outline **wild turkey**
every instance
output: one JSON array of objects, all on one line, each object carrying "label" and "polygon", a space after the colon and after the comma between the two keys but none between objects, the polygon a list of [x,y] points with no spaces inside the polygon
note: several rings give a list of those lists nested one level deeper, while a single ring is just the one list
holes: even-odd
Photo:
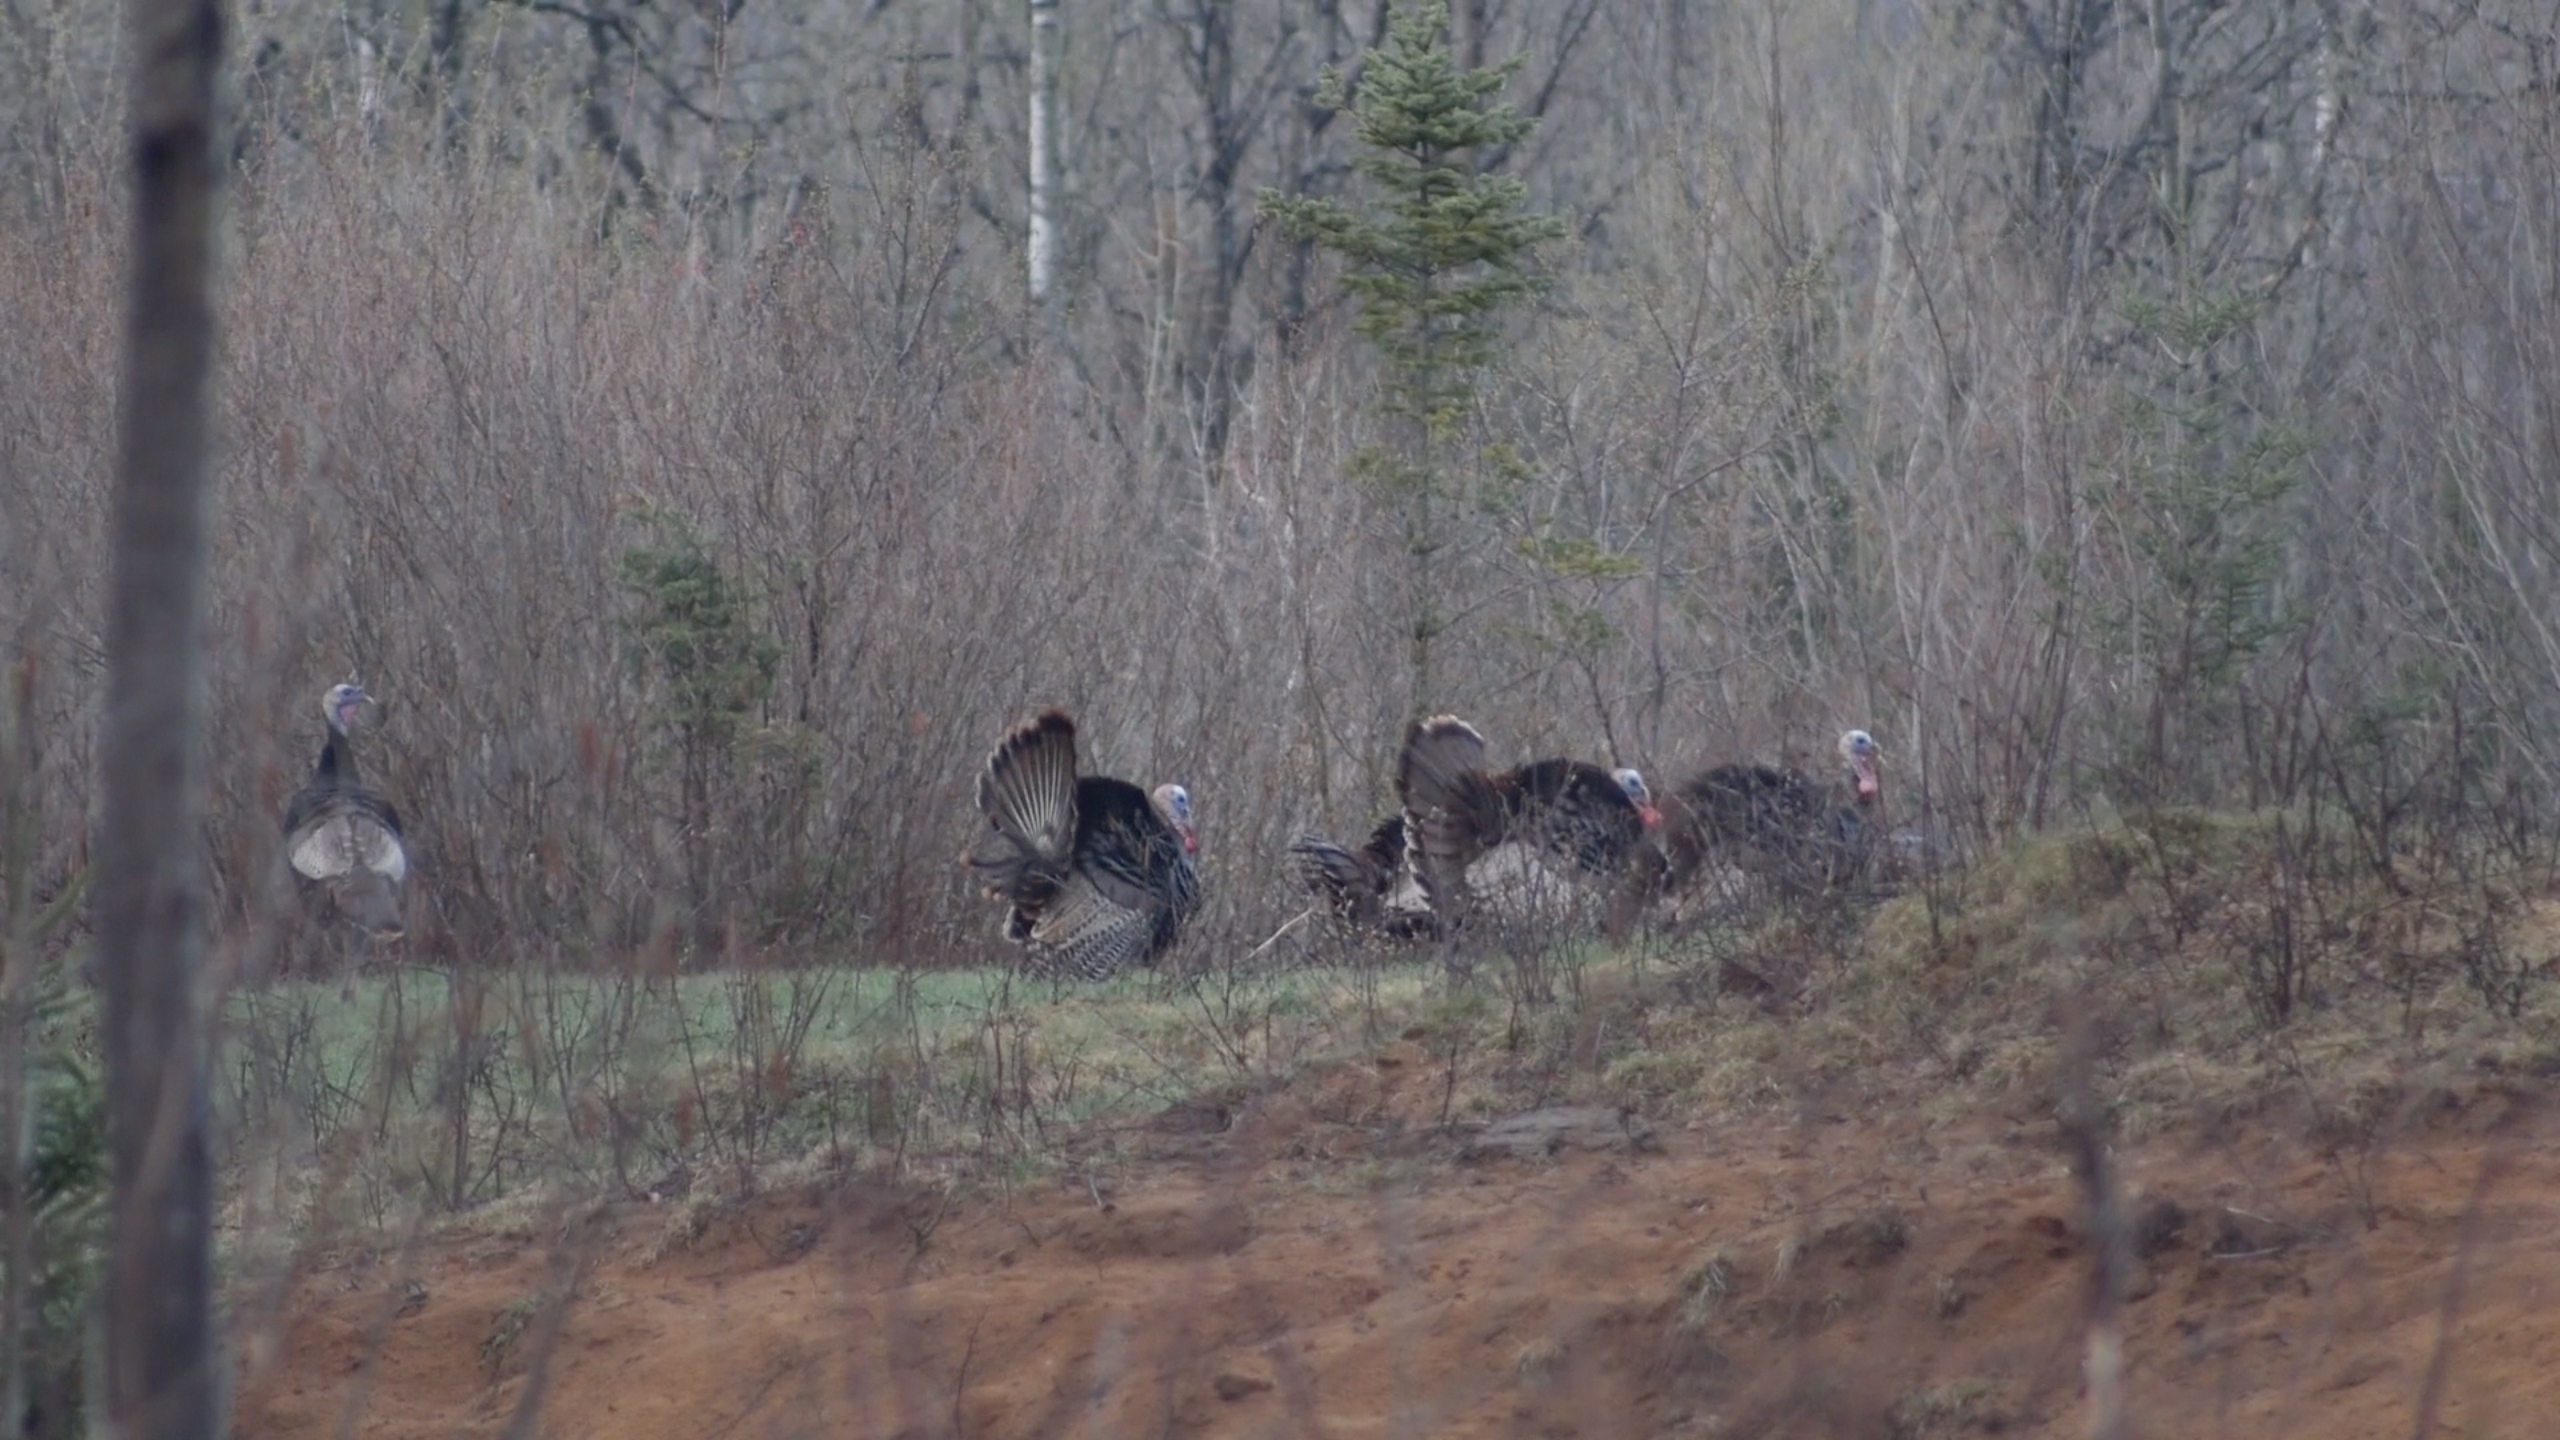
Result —
[{"label": "wild turkey", "polygon": [[1681,784],[1663,803],[1659,892],[1678,892],[1711,860],[1725,860],[1769,875],[1785,889],[1802,894],[1846,883],[1863,862],[1880,799],[1876,741],[1863,729],[1851,729],[1840,738],[1838,749],[1846,770],[1835,780],[1823,781],[1795,770],[1743,763],[1719,765]]},{"label": "wild turkey", "polygon": [[333,685],[322,699],[328,734],[308,782],[292,797],[282,819],[286,858],[305,896],[324,916],[348,923],[364,936],[387,939],[402,935],[401,894],[408,868],[402,824],[394,806],[360,782],[348,727],[357,707],[371,700],[356,684]]},{"label": "wild turkey", "polygon": [[1617,888],[1608,925],[1613,931],[1624,926],[1634,860],[1660,819],[1640,773],[1558,758],[1543,759],[1498,772],[1487,769],[1484,737],[1461,719],[1444,715],[1412,723],[1400,757],[1398,785],[1409,864],[1443,930],[1458,927],[1483,904],[1508,920],[1554,914],[1579,902],[1575,891],[1603,885]]},{"label": "wild turkey", "polygon": [[1151,964],[1169,948],[1199,904],[1199,882],[1192,858],[1197,846],[1188,793],[1180,784],[1160,784],[1151,794],[1123,780],[1078,774],[1074,724],[1062,711],[1050,710],[1012,730],[990,755],[977,783],[977,802],[992,832],[967,860],[990,897],[1009,905],[1004,934],[1027,950],[1025,969],[1044,978],[1105,980],[1134,963]]},{"label": "wild turkey", "polygon": [[1400,811],[1381,820],[1361,846],[1352,849],[1319,834],[1301,835],[1290,847],[1304,884],[1327,903],[1339,921],[1350,930],[1397,940],[1429,939],[1439,934],[1438,922],[1407,858],[1405,818]]}]

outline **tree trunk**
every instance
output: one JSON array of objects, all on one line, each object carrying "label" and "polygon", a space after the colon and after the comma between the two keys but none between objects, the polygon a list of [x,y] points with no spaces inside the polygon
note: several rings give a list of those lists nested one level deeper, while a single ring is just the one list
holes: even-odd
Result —
[{"label": "tree trunk", "polygon": [[439,143],[448,155],[459,155],[465,142],[469,110],[464,86],[470,16],[461,0],[435,0],[431,10],[428,50],[434,85]]},{"label": "tree trunk", "polygon": [[1055,140],[1057,49],[1059,41],[1058,0],[1029,0],[1031,31],[1029,59],[1029,215],[1027,245],[1028,292],[1034,308],[1047,309],[1053,297],[1056,241],[1054,211],[1056,203]]},{"label": "tree trunk", "polygon": [[1193,0],[1178,16],[1188,76],[1199,104],[1205,145],[1193,198],[1208,212],[1210,235],[1205,295],[1192,310],[1182,363],[1186,397],[1195,407],[1206,483],[1219,482],[1238,389],[1249,379],[1254,362],[1254,346],[1234,341],[1235,312],[1244,294],[1245,269],[1256,242],[1239,178],[1281,83],[1274,68],[1253,81],[1248,93],[1239,94],[1236,81],[1235,18],[1230,0]]},{"label": "tree trunk", "polygon": [[108,645],[109,671],[102,768],[104,820],[95,903],[103,984],[112,1174],[112,1242],[107,1278],[103,1400],[107,1435],[135,1440],[191,1440],[221,1433],[225,1402],[213,1351],[206,1041],[198,986],[204,942],[204,882],[196,849],[203,803],[199,754],[208,384],[215,334],[210,280],[217,195],[215,82],[226,30],[220,0],[132,0],[134,227]]}]

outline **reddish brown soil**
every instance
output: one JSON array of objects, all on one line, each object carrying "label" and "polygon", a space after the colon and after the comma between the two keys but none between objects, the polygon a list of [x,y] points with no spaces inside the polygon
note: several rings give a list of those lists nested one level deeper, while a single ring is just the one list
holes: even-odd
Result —
[{"label": "reddish brown soil", "polygon": [[[1664,1127],[1654,1149],[1463,1160],[1446,1137],[1390,1140],[1419,1056],[1393,1052],[1253,1106],[1223,1131],[1168,1118],[1101,1183],[1081,1177],[945,1206],[931,1195],[850,1184],[728,1208],[694,1241],[649,1259],[667,1212],[637,1206],[608,1218],[586,1246],[481,1237],[426,1246],[409,1287],[391,1261],[314,1272],[245,1368],[238,1431],[263,1437],[499,1435],[541,1377],[539,1435],[596,1440],[726,1436],[1767,1436],[2086,1435],[2083,1208],[2046,1123],[2030,1108],[1927,1137],[1905,1116],[1813,1114]],[[2532,1437],[2560,1433],[2560,1156],[2537,1093],[2493,1086],[2442,1101],[2387,1146],[2326,1160],[2276,1131],[2159,1140],[2122,1157],[2143,1251],[2126,1315],[2126,1391],[2137,1434],[2158,1437],[2404,1437],[2439,1365],[2439,1434]],[[547,1362],[539,1320],[496,1340],[582,1254],[573,1300]],[[1721,1299],[1685,1307],[1685,1287],[1721,1251]]]}]

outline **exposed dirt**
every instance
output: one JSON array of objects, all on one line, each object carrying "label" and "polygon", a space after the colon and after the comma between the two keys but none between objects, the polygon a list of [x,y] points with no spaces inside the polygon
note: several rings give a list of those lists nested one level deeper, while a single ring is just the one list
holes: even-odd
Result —
[{"label": "exposed dirt", "polygon": [[[635,1206],[601,1219],[573,1246],[553,1235],[438,1240],[406,1267],[389,1258],[312,1272],[250,1355],[238,1392],[239,1433],[269,1437],[498,1435],[540,1381],[538,1434],[563,1437],[1212,1435],[1461,1437],[2086,1435],[2084,1209],[2047,1121],[2029,1106],[1932,1132],[1899,1114],[1794,1114],[1646,1129],[1582,1112],[1472,1146],[1428,1131],[1428,1064],[1405,1045],[1226,1115],[1208,1109],[1165,1116],[1108,1172],[947,1204],[932,1194],[845,1183],[717,1210],[687,1244],[666,1244],[669,1209]],[[2560,1155],[2539,1090],[2487,1083],[2437,1100],[2386,1147],[2327,1158],[2267,1127],[2156,1142],[2122,1158],[2141,1257],[2126,1318],[2126,1391],[2138,1435],[2320,1439],[2410,1435],[2440,1357],[2438,1431],[2468,1437],[2548,1435],[2560,1408]],[[545,1363],[549,1314],[566,1314]]]}]

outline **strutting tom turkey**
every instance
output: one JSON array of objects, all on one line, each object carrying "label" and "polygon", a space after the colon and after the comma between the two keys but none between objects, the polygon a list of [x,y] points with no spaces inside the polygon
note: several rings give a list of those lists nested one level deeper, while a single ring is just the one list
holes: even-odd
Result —
[{"label": "strutting tom turkey", "polygon": [[1539,759],[1503,771],[1489,768],[1483,735],[1453,715],[1417,720],[1409,727],[1399,761],[1397,780],[1406,863],[1443,932],[1461,926],[1481,910],[1507,920],[1567,914],[1596,887],[1612,893],[1608,928],[1619,931],[1634,917],[1633,860],[1660,819],[1640,772],[1560,758]]},{"label": "strutting tom turkey", "polygon": [[1868,731],[1854,728],[1841,735],[1837,748],[1844,770],[1828,781],[1796,770],[1744,763],[1718,765],[1682,783],[1662,801],[1660,889],[1667,893],[1682,889],[1711,861],[1730,863],[1768,876],[1789,892],[1806,893],[1847,883],[1861,867],[1874,836],[1881,793],[1877,770],[1878,746]]},{"label": "strutting tom turkey", "polygon": [[1047,978],[1102,980],[1134,964],[1151,964],[1171,947],[1200,902],[1190,796],[1180,784],[1161,784],[1150,793],[1118,778],[1079,774],[1073,721],[1052,709],[1013,729],[991,753],[977,781],[977,802],[989,830],[966,860],[989,896],[1007,906],[1004,935],[1025,948],[1025,970]]}]

